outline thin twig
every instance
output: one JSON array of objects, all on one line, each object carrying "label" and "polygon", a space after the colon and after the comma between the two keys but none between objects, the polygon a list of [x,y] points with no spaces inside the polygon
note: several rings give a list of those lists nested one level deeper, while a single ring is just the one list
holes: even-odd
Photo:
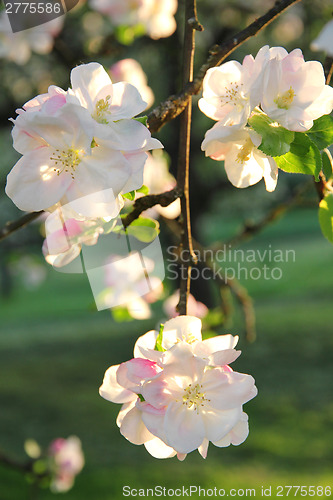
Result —
[{"label": "thin twig", "polygon": [[203,80],[207,70],[222,63],[234,50],[267,26],[287,8],[302,0],[281,0],[274,5],[266,14],[257,19],[246,28],[224,42],[218,45],[213,46],[210,50],[208,59],[201,67],[193,81],[184,86],[183,90],[179,94],[170,96],[150,113],[148,117],[148,125],[151,132],[156,132],[165,124],[177,116],[184,110],[187,105],[189,96],[191,96],[199,93],[201,89]]},{"label": "thin twig", "polygon": [[[195,261],[195,256],[193,252],[191,232],[189,193],[189,172],[190,150],[191,117],[192,111],[192,99],[189,95],[187,99],[187,104],[180,119],[180,134],[178,158],[177,183],[178,187],[182,190],[183,194],[181,198],[181,238],[180,249],[183,251],[188,251]],[[196,13],[196,0],[186,0],[185,7],[185,27],[183,57],[183,85],[193,81],[193,66],[195,46],[195,30],[192,23],[187,22],[189,19],[193,19],[193,14]],[[190,290],[191,268],[191,261],[185,265],[186,272],[185,276],[181,275],[180,280],[180,293],[179,302],[176,308],[180,315],[186,315],[187,311],[187,302]]]}]

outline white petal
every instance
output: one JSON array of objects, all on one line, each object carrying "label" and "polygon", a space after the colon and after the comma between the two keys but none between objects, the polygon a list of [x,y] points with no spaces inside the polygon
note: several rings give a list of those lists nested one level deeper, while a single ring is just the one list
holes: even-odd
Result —
[{"label": "white petal", "polygon": [[52,152],[48,146],[32,151],[21,158],[15,165],[7,177],[6,193],[21,210],[30,211],[39,211],[47,208],[55,204],[59,201],[73,181],[69,173],[64,172],[58,176],[54,170],[53,160],[50,159]]},{"label": "white petal", "polygon": [[157,337],[159,332],[155,330],[151,330],[138,338],[135,344],[134,351],[134,356],[135,358],[139,358],[146,357],[142,355],[141,348],[150,349],[154,350],[155,346]]},{"label": "white petal", "polygon": [[127,152],[129,153],[124,153],[124,157],[125,157],[131,170],[130,176],[128,180],[122,189],[122,193],[126,193],[140,188],[143,184],[143,172],[145,163],[147,159],[147,153],[143,152],[135,152],[131,153]]},{"label": "white petal", "polygon": [[116,121],[122,119],[127,119],[132,118],[142,112],[146,109],[147,103],[143,101],[141,96],[137,88],[130,84],[125,82],[121,82],[113,85],[113,95],[110,108],[112,121]]},{"label": "white petal", "polygon": [[241,405],[240,407],[224,410],[209,409],[203,408],[202,411],[202,415],[205,426],[206,432],[206,436],[208,440],[213,442],[218,441],[229,432],[236,424],[239,420],[241,416],[242,412]]},{"label": "white petal", "polygon": [[242,162],[237,159],[239,148],[234,147],[228,155],[225,160],[225,168],[228,178],[233,185],[238,188],[245,188],[255,184],[261,180],[263,176],[263,171],[262,167],[254,157],[252,152],[251,152],[249,160]]},{"label": "white petal", "polygon": [[108,74],[100,64],[96,63],[91,63],[78,66],[71,71],[71,82],[73,90],[83,106],[87,108],[92,114],[95,108],[95,101],[98,94],[102,88],[111,84],[112,83]]},{"label": "white petal", "polygon": [[178,452],[183,453],[189,453],[199,447],[202,443],[205,436],[205,428],[202,416],[194,410],[194,406],[190,409],[183,405],[182,402],[172,402],[168,407],[165,415],[164,428],[168,444]]},{"label": "white petal", "polygon": [[144,445],[148,452],[155,458],[161,459],[170,458],[176,455],[177,453],[174,449],[166,445],[163,441],[156,437],[146,442],[145,441]]},{"label": "white petal", "polygon": [[210,400],[210,404],[214,409],[225,410],[235,408],[240,406],[251,399],[256,395],[256,389],[254,385],[254,379],[249,375],[236,372],[224,372],[222,368],[215,367],[213,370],[206,371],[202,382],[205,397]]},{"label": "white petal", "polygon": [[152,439],[152,436],[144,424],[142,420],[142,412],[135,406],[126,414],[122,420],[120,427],[120,433],[133,444],[138,445],[144,444],[148,440]]},{"label": "white petal", "polygon": [[179,316],[166,322],[164,326],[163,333],[163,339],[162,346],[166,349],[168,349],[178,342],[181,341],[189,342],[193,342],[194,340],[201,341],[202,338],[201,333],[201,320],[195,317],[191,316]]}]

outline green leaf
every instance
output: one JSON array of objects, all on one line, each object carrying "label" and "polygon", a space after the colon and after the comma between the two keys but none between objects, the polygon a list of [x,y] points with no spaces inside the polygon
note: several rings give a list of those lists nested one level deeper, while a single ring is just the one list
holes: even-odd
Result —
[{"label": "green leaf", "polygon": [[141,123],[147,127],[147,122],[148,118],[145,114],[145,116],[139,117],[134,118],[134,120],[135,120]]},{"label": "green leaf", "polygon": [[145,195],[148,195],[149,193],[149,189],[146,185],[142,185],[139,189],[136,190],[136,192],[141,193]]},{"label": "green leaf", "polygon": [[131,201],[134,201],[135,197],[135,191],[132,191],[122,195],[123,197],[123,198],[127,199]]},{"label": "green leaf", "polygon": [[329,115],[323,115],[322,117],[314,121],[314,125],[306,134],[317,146],[321,150],[333,144],[333,118]]},{"label": "green leaf", "polygon": [[126,322],[133,321],[133,317],[130,314],[127,308],[122,306],[112,307],[111,312],[113,317],[116,322]]},{"label": "green leaf", "polygon": [[290,145],[294,139],[295,133],[284,128],[279,124],[270,119],[267,115],[254,113],[249,119],[249,123],[254,130],[262,137],[262,141],[258,149],[269,156],[276,157],[286,154],[290,149]]},{"label": "green leaf", "polygon": [[156,238],[159,233],[159,224],[156,220],[140,217],[133,221],[126,229],[127,234],[135,237],[139,240],[146,243],[150,243]]},{"label": "green leaf", "polygon": [[290,151],[285,155],[274,158],[279,168],[290,173],[297,173],[313,175],[318,181],[322,165],[321,156],[318,148],[304,133],[296,132],[294,140],[290,147]]},{"label": "green leaf", "polygon": [[333,244],[333,195],[329,194],[319,203],[319,221],[322,232],[325,237]]},{"label": "green leaf", "polygon": [[332,157],[329,151],[330,150],[324,150],[322,153],[322,165],[323,163],[322,169],[324,174],[327,181],[332,177],[333,171],[332,172],[333,166]]},{"label": "green leaf", "polygon": [[163,336],[164,324],[160,324],[160,328],[158,336],[156,340],[156,343],[154,349],[161,352],[165,352],[163,351],[167,350],[162,347]]}]

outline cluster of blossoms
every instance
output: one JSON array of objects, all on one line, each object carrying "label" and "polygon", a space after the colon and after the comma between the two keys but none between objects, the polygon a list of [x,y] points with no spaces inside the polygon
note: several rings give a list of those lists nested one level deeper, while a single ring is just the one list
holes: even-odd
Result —
[{"label": "cluster of blossoms", "polygon": [[297,132],[307,132],[313,125],[313,121],[333,110],[333,88],[325,84],[324,69],[318,61],[305,62],[301,50],[296,49],[289,53],[284,48],[263,46],[254,59],[252,55],[247,55],[241,64],[236,61],[230,61],[218,67],[208,70],[203,83],[203,97],[199,101],[199,107],[204,114],[218,122],[206,133],[202,148],[206,155],[216,160],[223,160],[228,178],[235,187],[244,188],[254,184],[264,178],[267,191],[274,191],[277,182],[278,168],[273,158],[263,153],[259,148],[263,138],[247,124],[253,114],[266,115],[272,120],[271,126],[281,126],[290,131]]},{"label": "cluster of blossoms", "polygon": [[48,459],[52,477],[50,487],[53,492],[65,492],[72,488],[75,478],[81,471],[84,465],[84,456],[82,450],[80,439],[75,436],[70,436],[68,439],[60,438],[55,439],[50,445],[48,452]]},{"label": "cluster of blossoms", "polygon": [[117,421],[121,434],[132,443],[138,445],[143,444],[149,453],[156,458],[168,458],[177,455],[179,460],[183,460],[187,454],[197,449],[205,459],[210,442],[219,447],[242,444],[248,434],[248,417],[243,411],[243,405],[258,394],[253,379],[250,375],[234,372],[229,365],[238,358],[241,352],[234,349],[238,339],[230,335],[219,336],[202,341],[200,319],[190,316],[180,316],[166,322],[160,332],[150,331],[137,340],[134,350],[134,358],[120,365],[112,366],[106,371],[100,393],[103,398],[122,405]]},{"label": "cluster of blossoms", "polygon": [[89,0],[90,7],[95,10],[110,17],[111,22],[116,26],[121,25],[131,26],[140,25],[144,27],[147,34],[153,39],[157,39],[170,36],[176,29],[176,22],[174,16],[177,10],[178,4],[178,0]]},{"label": "cluster of blossoms", "polygon": [[10,172],[7,178],[6,193],[20,209],[29,211],[50,210],[58,203],[62,205],[70,204],[71,208],[84,217],[116,217],[123,205],[121,194],[140,188],[143,182],[143,170],[148,150],[163,147],[159,141],[151,138],[150,132],[143,124],[132,118],[145,109],[146,105],[135,87],[127,83],[112,84],[109,76],[99,63],[90,63],[74,68],[71,73],[71,88],[66,91],[54,86],[49,87],[48,93],[38,96],[25,104],[14,121],[13,136],[14,148],[23,155]]}]

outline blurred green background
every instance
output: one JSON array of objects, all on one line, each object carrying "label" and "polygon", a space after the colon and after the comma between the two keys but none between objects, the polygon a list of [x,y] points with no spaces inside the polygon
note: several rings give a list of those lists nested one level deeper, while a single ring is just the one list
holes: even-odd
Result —
[{"label": "blurred green background", "polygon": [[[164,316],[161,301],[153,305],[153,316],[150,320],[116,323],[108,311],[96,312],[87,276],[62,274],[47,266],[41,255],[42,236],[38,224],[33,224],[0,243],[1,298],[0,315],[0,450],[18,461],[26,460],[23,444],[27,438],[34,438],[45,448],[54,437],[76,435],[82,440],[86,464],[73,489],[62,496],[69,500],[109,500],[122,498],[122,487],[151,488],[157,485],[173,488],[195,485],[205,488],[256,488],[256,496],[260,496],[261,486],[273,488],[271,497],[275,497],[277,485],[333,485],[332,315],[333,261],[332,247],[322,236],[318,223],[315,188],[311,187],[303,204],[241,246],[244,250],[291,249],[295,251],[295,261],[281,264],[283,274],[280,280],[241,280],[253,299],[257,318],[257,340],[250,345],[246,340],[241,308],[234,301],[234,313],[228,324],[217,328],[217,333],[240,335],[239,346],[243,354],[233,365],[234,370],[253,374],[260,394],[244,407],[250,418],[250,435],[242,446],[219,449],[211,446],[206,461],[193,452],[181,464],[177,459],[155,460],[141,447],[130,444],[119,433],[115,420],[120,407],[104,400],[97,394],[105,371],[111,365],[131,358],[136,338],[156,326]],[[154,42],[145,36],[128,46],[108,32],[108,23],[97,34],[91,31],[89,7],[85,6],[67,16],[64,30],[58,38],[55,50],[48,56],[34,55],[24,68],[1,59],[1,90],[0,173],[2,187],[9,171],[19,156],[12,149],[8,119],[19,106],[52,83],[67,88],[70,68],[81,62],[97,60],[107,66],[123,57],[135,57],[142,64],[158,102],[179,89],[179,52],[181,33]],[[206,130],[214,124],[196,109],[196,102],[194,109],[191,188],[194,236],[204,245],[225,241],[240,230],[245,219],[259,220],[277,204],[285,202],[304,179],[296,175],[281,175],[275,193],[266,193],[262,182],[246,190],[238,190],[227,183],[222,164],[204,158],[198,147]],[[290,10],[257,37],[238,49],[232,57],[241,60],[248,53],[256,53],[263,44],[284,45],[289,50],[300,46],[308,59],[324,59],[324,54],[313,54],[309,49],[310,42],[330,18],[332,7],[331,0],[303,1]],[[198,36],[197,68],[204,61],[209,46],[242,28],[273,5],[273,1],[207,1],[198,1],[199,16],[207,30]],[[0,500],[29,499],[29,486],[22,475],[0,464]],[[163,128],[159,136],[171,158],[171,170],[175,172],[178,124],[177,120]],[[211,283],[192,283],[195,296],[210,306],[217,306],[216,291]],[[16,218],[21,214],[6,197],[2,189],[0,196],[0,223]],[[161,241],[165,250],[171,239],[162,223]],[[55,498],[51,492],[40,491],[40,500]],[[98,52],[107,39],[108,51]],[[170,282],[165,284],[174,290],[177,284]]]}]

